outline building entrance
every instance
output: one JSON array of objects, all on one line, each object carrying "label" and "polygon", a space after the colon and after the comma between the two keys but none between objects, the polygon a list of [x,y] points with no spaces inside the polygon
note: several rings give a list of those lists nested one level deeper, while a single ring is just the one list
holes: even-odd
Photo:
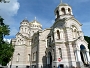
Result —
[{"label": "building entrance", "polygon": [[87,60],[86,49],[84,45],[81,45],[80,47],[80,51],[81,59],[85,66],[87,64]]},{"label": "building entrance", "polygon": [[51,52],[48,52],[47,63],[48,68],[52,68],[52,56]]}]

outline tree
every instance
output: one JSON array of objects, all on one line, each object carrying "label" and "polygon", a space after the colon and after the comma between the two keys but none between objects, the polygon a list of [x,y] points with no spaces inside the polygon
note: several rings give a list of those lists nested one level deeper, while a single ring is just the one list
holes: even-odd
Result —
[{"label": "tree", "polygon": [[3,22],[4,19],[3,18],[2,19],[0,15],[0,63],[2,66],[6,66],[7,64],[8,62],[9,64],[9,60],[10,62],[12,55],[13,57],[14,47],[12,44],[7,42],[3,40],[6,35],[9,35],[10,31],[9,25],[5,25]]},{"label": "tree", "polygon": [[84,36],[85,40],[87,41],[89,50],[90,50],[90,37],[86,36]]}]

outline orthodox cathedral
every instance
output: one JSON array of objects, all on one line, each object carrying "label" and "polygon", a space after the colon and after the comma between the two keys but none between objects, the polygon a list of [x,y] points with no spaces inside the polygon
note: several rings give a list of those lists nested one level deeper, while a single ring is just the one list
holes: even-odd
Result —
[{"label": "orthodox cathedral", "polygon": [[85,41],[84,36],[82,29],[81,30],[82,24],[77,20],[76,20],[73,14],[71,6],[65,3],[63,3],[61,2],[56,8],[54,11],[55,15],[55,21],[53,25],[49,28],[42,30],[42,26],[36,19],[31,22],[30,22],[26,19],[23,20],[20,24],[19,31],[14,39],[12,39],[12,44],[13,44],[15,49],[11,62],[9,64],[11,68],[59,68],[57,67],[64,68],[71,68],[75,67],[80,68],[85,68],[85,66],[89,66],[90,62],[90,58],[89,54],[88,43]]}]

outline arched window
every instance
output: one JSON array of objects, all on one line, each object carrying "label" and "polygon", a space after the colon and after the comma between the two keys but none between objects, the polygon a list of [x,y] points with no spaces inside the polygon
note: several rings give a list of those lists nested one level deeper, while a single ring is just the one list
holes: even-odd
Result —
[{"label": "arched window", "polygon": [[59,11],[57,9],[57,12],[56,10],[57,18],[59,17]]},{"label": "arched window", "polygon": [[19,58],[20,54],[19,52],[17,55],[17,62],[19,62]]},{"label": "arched window", "polygon": [[77,28],[73,25],[72,24],[72,29],[73,37],[74,39],[78,37],[78,32]]},{"label": "arched window", "polygon": [[77,30],[75,29],[73,29],[73,38],[77,38]]},{"label": "arched window", "polygon": [[61,10],[65,16],[66,12],[65,14],[65,8],[61,8]]},{"label": "arched window", "polygon": [[21,38],[20,40],[20,46],[22,43]]},{"label": "arched window", "polygon": [[60,39],[60,33],[58,29],[57,32],[57,38]]},{"label": "arched window", "polygon": [[26,29],[25,27],[25,32],[27,32]]},{"label": "arched window", "polygon": [[28,61],[30,61],[30,59],[31,55],[29,53],[28,55]]},{"label": "arched window", "polygon": [[63,39],[63,31],[61,31],[60,34],[60,39]]},{"label": "arched window", "polygon": [[62,50],[63,49],[59,48],[59,53],[61,60],[62,58]]},{"label": "arched window", "polygon": [[23,28],[21,28],[22,33],[23,32]]},{"label": "arched window", "polygon": [[69,14],[71,14],[71,9],[69,7],[68,10]]}]

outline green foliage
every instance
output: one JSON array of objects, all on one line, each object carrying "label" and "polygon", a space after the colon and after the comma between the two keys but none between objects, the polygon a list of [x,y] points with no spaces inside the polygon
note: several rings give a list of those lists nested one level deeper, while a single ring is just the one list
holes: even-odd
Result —
[{"label": "green foliage", "polygon": [[88,43],[88,47],[90,51],[90,37],[86,36],[84,36],[85,39]]},{"label": "green foliage", "polygon": [[10,61],[12,56],[13,56],[14,49],[12,45],[6,42],[4,42],[4,43],[0,45],[0,64],[4,66],[6,66],[9,61]]},{"label": "green foliage", "polygon": [[12,56],[13,56],[14,49],[13,45],[9,43],[4,41],[3,38],[7,35],[9,35],[10,30],[8,25],[5,25],[3,22],[4,19],[0,17],[0,63],[2,66],[6,66],[7,64],[8,62],[9,64],[9,60],[10,61]]}]

